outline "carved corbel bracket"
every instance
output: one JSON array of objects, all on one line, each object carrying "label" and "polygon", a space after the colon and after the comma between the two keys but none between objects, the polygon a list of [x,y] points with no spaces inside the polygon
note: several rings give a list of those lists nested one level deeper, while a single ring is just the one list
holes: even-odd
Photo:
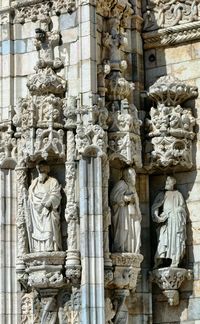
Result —
[{"label": "carved corbel bracket", "polygon": [[163,294],[167,297],[169,305],[171,306],[175,306],[179,304],[179,291],[178,291],[183,281],[192,279],[192,271],[181,268],[173,268],[170,267],[166,268],[162,268],[153,270],[150,275],[151,282],[153,282],[157,284],[160,289],[161,289]]},{"label": "carved corbel bracket", "polygon": [[137,278],[141,268],[140,265],[143,260],[143,256],[141,254],[127,253],[114,253],[110,255],[112,256],[111,257],[113,268],[113,279],[109,284],[109,288],[114,289],[124,289],[135,290],[137,281]]},{"label": "carved corbel bracket", "polygon": [[26,268],[26,272],[28,275],[28,286],[36,289],[59,288],[64,285],[64,280],[62,272],[63,272],[64,262],[66,254],[65,252],[57,252],[53,251],[51,252],[47,252],[31,253],[23,256],[23,260],[25,264]]}]

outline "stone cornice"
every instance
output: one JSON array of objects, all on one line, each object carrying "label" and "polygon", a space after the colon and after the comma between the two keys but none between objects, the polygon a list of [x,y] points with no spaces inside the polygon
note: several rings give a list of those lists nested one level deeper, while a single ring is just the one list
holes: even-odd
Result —
[{"label": "stone cornice", "polygon": [[160,29],[143,33],[144,47],[146,49],[161,47],[166,47],[168,46],[186,42],[200,39],[200,21],[196,21],[198,22],[193,22],[181,25],[178,25],[170,27]]}]

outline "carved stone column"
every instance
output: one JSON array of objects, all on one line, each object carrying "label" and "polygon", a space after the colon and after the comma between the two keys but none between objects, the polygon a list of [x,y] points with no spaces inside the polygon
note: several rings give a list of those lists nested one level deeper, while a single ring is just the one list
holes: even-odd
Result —
[{"label": "carved stone column", "polygon": [[104,301],[104,263],[103,240],[103,221],[102,198],[102,164],[101,157],[87,157],[80,160],[79,165],[80,197],[80,239],[81,243],[80,247],[81,251],[82,271],[81,289],[82,299],[82,323],[94,323],[101,324],[105,322]]},{"label": "carved stone column", "polygon": [[66,188],[65,190],[67,198],[67,202],[66,207],[65,216],[68,226],[67,250],[66,265],[66,276],[69,280],[73,284],[77,285],[80,281],[81,274],[80,257],[80,252],[78,248],[79,246],[79,223],[77,206],[76,199],[76,179],[77,175],[76,168],[76,163],[74,162],[75,156],[75,138],[73,130],[67,130],[67,162],[65,163],[66,177]]},{"label": "carved stone column", "polygon": [[26,225],[26,215],[27,217],[25,208],[28,206],[26,205],[27,199],[27,168],[25,167],[16,167],[15,172],[16,170],[17,180],[17,189],[18,193],[17,204],[17,212],[18,210],[16,223],[17,225],[17,243],[18,241],[17,248],[17,265],[16,267],[17,271],[20,281],[26,280],[27,276],[24,271],[25,271],[25,267],[23,259],[23,256],[28,253],[28,241]]}]

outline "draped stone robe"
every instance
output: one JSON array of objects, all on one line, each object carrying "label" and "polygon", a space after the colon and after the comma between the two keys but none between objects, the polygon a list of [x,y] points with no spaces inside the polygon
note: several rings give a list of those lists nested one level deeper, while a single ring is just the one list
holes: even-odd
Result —
[{"label": "draped stone robe", "polygon": [[[152,211],[153,221],[161,224],[157,229],[158,244],[157,249],[155,256],[155,260],[163,258],[168,258],[172,260],[172,264],[177,266],[183,256],[185,252],[186,228],[186,214],[185,203],[182,195],[178,190],[168,191],[159,193],[154,202],[152,207]],[[156,217],[155,212],[161,209],[163,210],[160,216]]]},{"label": "draped stone robe", "polygon": [[[29,239],[31,245],[30,249],[32,252],[41,251],[53,251],[61,250],[60,216],[58,209],[61,199],[60,186],[58,182],[55,178],[48,177],[44,183],[40,182],[38,178],[34,179],[29,189],[29,205],[31,226],[29,236],[30,234],[30,241]],[[47,208],[42,204],[48,201],[52,204]]]},{"label": "draped stone robe", "polygon": [[[120,180],[114,187],[111,192],[110,197],[110,201],[112,209],[111,235],[112,237],[112,252],[126,252],[139,253],[140,243],[140,229],[141,213],[139,207],[139,201],[138,196],[136,191],[131,192],[128,185],[124,180]],[[134,201],[130,203],[125,201],[124,195],[128,195],[130,194],[134,194]],[[136,221],[140,226],[135,226]]]}]

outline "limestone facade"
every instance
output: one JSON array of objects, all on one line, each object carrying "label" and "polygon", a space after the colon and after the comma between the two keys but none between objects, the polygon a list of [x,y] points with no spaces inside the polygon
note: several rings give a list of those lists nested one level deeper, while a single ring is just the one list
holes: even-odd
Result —
[{"label": "limestone facade", "polygon": [[200,63],[200,3],[195,0],[54,0],[0,0],[0,183],[1,239],[0,324],[28,323],[59,324],[71,323],[94,324],[177,323],[196,324],[200,322],[200,197],[199,93],[200,75],[198,67]]}]

